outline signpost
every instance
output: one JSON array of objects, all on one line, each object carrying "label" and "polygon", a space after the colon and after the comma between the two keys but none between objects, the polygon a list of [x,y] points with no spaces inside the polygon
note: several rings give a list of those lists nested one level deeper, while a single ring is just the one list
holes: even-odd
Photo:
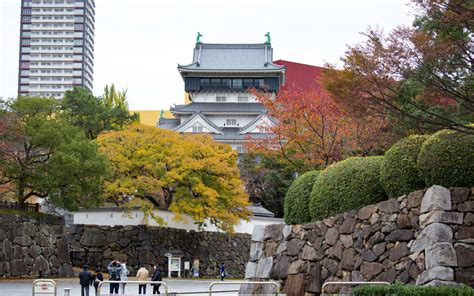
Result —
[{"label": "signpost", "polygon": [[168,277],[171,278],[171,273],[176,271],[177,273],[178,271],[178,277],[181,278],[181,255],[174,255],[171,253],[166,253],[165,256],[168,257]]},{"label": "signpost", "polygon": [[34,281],[32,290],[32,294],[33,296],[38,295],[47,296],[45,295],[50,295],[57,296],[57,286],[55,281],[48,279],[38,279]]}]

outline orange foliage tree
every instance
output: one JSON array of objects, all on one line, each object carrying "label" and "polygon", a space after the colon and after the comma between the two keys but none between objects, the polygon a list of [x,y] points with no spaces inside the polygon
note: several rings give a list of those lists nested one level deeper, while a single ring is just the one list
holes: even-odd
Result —
[{"label": "orange foliage tree", "polygon": [[375,149],[380,146],[379,142],[381,138],[378,134],[385,124],[384,120],[375,116],[371,117],[358,118],[357,114],[350,114],[345,107],[337,103],[325,92],[302,90],[291,88],[280,92],[276,97],[268,93],[251,90],[257,99],[264,104],[270,116],[276,119],[277,125],[267,128],[275,136],[259,141],[252,141],[248,148],[251,152],[260,153],[278,153],[298,170],[303,171],[319,167],[325,167],[346,157],[353,154],[368,155]]}]

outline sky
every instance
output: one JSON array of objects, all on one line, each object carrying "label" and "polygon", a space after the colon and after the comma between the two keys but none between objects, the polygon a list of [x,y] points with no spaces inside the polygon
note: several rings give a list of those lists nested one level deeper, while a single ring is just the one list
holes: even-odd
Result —
[{"label": "sky", "polygon": [[[192,60],[192,53],[198,31],[204,35],[201,39],[204,43],[264,43],[265,33],[270,31],[275,60],[280,59],[320,66],[327,62],[338,64],[347,46],[365,40],[360,33],[366,31],[368,27],[379,27],[388,32],[397,26],[411,24],[413,19],[408,0],[131,0],[96,0],[94,94],[101,95],[105,85],[114,83],[118,89],[126,89],[130,110],[150,110],[165,109],[174,104],[182,104],[184,100],[184,84],[176,68],[178,64],[189,64]],[[16,97],[17,89],[20,0],[0,0],[0,98]]]}]

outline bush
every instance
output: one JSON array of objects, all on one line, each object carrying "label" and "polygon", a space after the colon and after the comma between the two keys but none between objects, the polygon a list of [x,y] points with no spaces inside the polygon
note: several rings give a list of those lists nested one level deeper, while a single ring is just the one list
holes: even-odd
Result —
[{"label": "bush", "polygon": [[443,130],[434,134],[427,139],[422,146],[418,158],[418,168],[427,186],[436,185],[447,187],[470,187],[474,185],[474,135],[469,135],[447,130]]},{"label": "bush", "polygon": [[401,140],[390,148],[385,154],[380,173],[380,183],[389,197],[397,197],[425,187],[425,182],[421,177],[417,165],[417,158],[422,145],[428,137],[426,136],[415,135],[417,136],[411,136]]},{"label": "bush", "polygon": [[288,224],[301,224],[306,223],[311,221],[311,217],[309,209],[309,204],[311,191],[314,183],[318,177],[320,172],[318,171],[312,171],[305,173],[293,181],[287,192],[285,196],[284,203],[284,212],[285,222]]},{"label": "bush", "polygon": [[384,200],[386,196],[379,182],[380,174],[380,168],[383,160],[383,156],[375,156],[373,157],[356,157],[350,158],[332,165],[321,172],[314,185],[311,193],[310,208],[312,219],[314,221],[347,211],[355,209]]},{"label": "bush", "polygon": [[470,296],[474,295],[474,290],[467,286],[458,287],[440,286],[426,286],[404,285],[398,283],[391,285],[367,285],[356,287],[353,291],[353,295],[358,296],[390,296],[394,295],[401,296],[447,296]]}]

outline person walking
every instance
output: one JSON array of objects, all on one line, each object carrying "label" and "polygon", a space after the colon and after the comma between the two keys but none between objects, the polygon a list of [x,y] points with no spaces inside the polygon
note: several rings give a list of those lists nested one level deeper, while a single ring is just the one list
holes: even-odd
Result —
[{"label": "person walking", "polygon": [[[149,271],[143,266],[141,266],[138,271],[136,275],[138,281],[148,281],[149,279]],[[140,284],[138,285],[139,289],[139,294],[146,294],[146,284]]]},{"label": "person walking", "polygon": [[[111,261],[107,267],[107,269],[109,273],[109,280],[119,282],[121,279],[121,273],[123,268],[119,261]],[[110,283],[110,289],[109,293],[112,294],[118,294],[119,292],[119,283]]]},{"label": "person walking", "polygon": [[98,287],[99,285],[104,279],[102,272],[101,273],[100,268],[96,268],[95,271],[95,272],[92,276],[92,280],[95,291],[95,296],[98,296]]},{"label": "person walking", "polygon": [[79,278],[81,287],[81,296],[89,296],[89,288],[92,283],[92,275],[88,270],[88,266],[84,264],[83,269],[79,274]]},{"label": "person walking", "polygon": [[[152,281],[162,281],[162,277],[160,268],[159,267],[157,263],[153,268],[153,274],[151,280]],[[153,288],[153,294],[160,294],[159,289],[161,285],[162,284],[152,284]]]},{"label": "person walking", "polygon": [[225,264],[223,263],[221,263],[220,271],[221,281],[224,281],[225,275]]},{"label": "person walking", "polygon": [[[127,269],[126,262],[122,262],[121,264],[122,268],[121,275],[121,281],[126,281],[128,280],[129,270]],[[122,294],[125,294],[125,289],[126,283],[122,283]]]}]

